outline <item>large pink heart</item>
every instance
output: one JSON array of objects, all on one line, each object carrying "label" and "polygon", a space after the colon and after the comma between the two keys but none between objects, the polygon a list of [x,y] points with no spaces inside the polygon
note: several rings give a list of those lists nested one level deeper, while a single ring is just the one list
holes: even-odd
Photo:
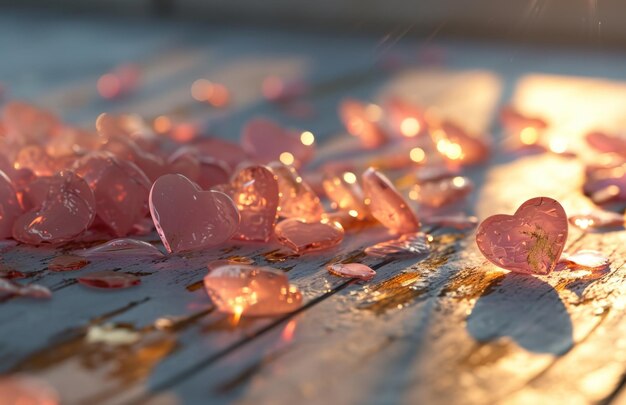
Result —
[{"label": "large pink heart", "polygon": [[479,249],[487,259],[499,267],[516,272],[543,275],[550,273],[554,268],[562,253],[568,234],[568,225],[566,213],[559,202],[547,197],[536,197],[525,202],[517,210],[514,215],[494,215],[484,220],[477,229],[476,240]]},{"label": "large pink heart", "polygon": [[238,227],[240,217],[237,209],[230,197],[220,191],[203,191],[194,183],[180,174],[169,174],[161,177],[152,185],[149,202],[151,214],[158,233],[164,245],[169,252],[176,252],[187,251],[217,245],[229,239],[234,234]]}]

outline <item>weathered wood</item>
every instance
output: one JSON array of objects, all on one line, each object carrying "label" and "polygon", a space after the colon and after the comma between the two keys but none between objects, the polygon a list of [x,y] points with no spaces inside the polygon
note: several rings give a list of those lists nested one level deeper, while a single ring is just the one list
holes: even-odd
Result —
[{"label": "weathered wood", "polygon": [[[2,262],[29,273],[31,281],[47,285],[56,293],[49,304],[14,298],[0,304],[0,372],[21,371],[43,376],[59,389],[67,403],[111,404],[144,402],[175,403],[294,403],[491,403],[562,402],[587,404],[620,397],[620,386],[626,367],[626,355],[622,337],[624,328],[624,231],[588,235],[571,229],[567,250],[586,248],[597,249],[611,256],[611,271],[574,280],[566,271],[537,279],[503,273],[485,261],[475,249],[472,236],[438,230],[434,253],[426,259],[391,262],[363,258],[362,247],[389,237],[381,228],[369,228],[348,237],[341,249],[299,258],[277,254],[278,245],[264,246],[244,244],[160,260],[120,259],[93,262],[83,272],[117,268],[141,275],[141,287],[117,292],[89,290],[73,281],[74,273],[48,273],[46,264],[55,253],[52,249],[2,246]],[[372,99],[393,93],[433,106],[487,137],[498,102],[514,101],[521,109],[551,118],[556,131],[577,136],[595,124],[610,130],[622,127],[625,93],[621,83],[525,74],[532,72],[594,75],[624,80],[622,56],[568,52],[552,55],[542,50],[451,44],[440,45],[449,58],[447,69],[408,68],[388,73],[372,68],[372,39],[346,39],[329,46],[327,40],[314,35],[286,36],[279,32],[247,33],[186,26],[182,38],[172,41],[181,26],[146,22],[136,27],[117,27],[117,35],[104,39],[112,23],[98,22],[81,38],[71,38],[80,21],[58,17],[70,27],[67,32],[50,31],[51,38],[28,57],[16,55],[17,62],[38,66],[67,43],[92,62],[81,66],[77,54],[43,72],[39,84],[26,86],[13,60],[0,66],[0,77],[14,83],[16,96],[35,98],[78,122],[91,122],[103,110],[164,114],[210,124],[220,134],[235,139],[245,118],[265,113],[291,125],[312,129],[320,139],[341,132],[335,111],[338,100],[348,95]],[[521,157],[499,152],[488,166],[468,171],[478,186],[468,205],[481,218],[496,212],[511,212],[527,198],[542,194],[560,199],[569,213],[590,205],[580,193],[582,161],[549,155]],[[303,290],[306,305],[296,313],[275,319],[243,319],[236,327],[228,317],[216,312],[200,285],[209,260],[242,255],[287,271],[291,280]],[[290,117],[260,99],[259,81],[268,73],[309,77],[315,85],[309,100],[319,115],[309,121]],[[146,91],[112,105],[95,98],[94,79],[113,65],[135,58],[145,70]],[[205,110],[190,102],[187,90],[194,78],[204,75],[229,85],[235,96],[230,111]],[[363,285],[329,275],[323,267],[331,260],[362,260],[379,268],[375,280]],[[34,18],[22,27],[2,16],[0,27],[33,39],[29,30],[53,27],[50,21]],[[123,331],[132,344],[99,341],[95,333],[108,325]],[[328,155],[346,143],[327,141],[321,155]],[[501,135],[495,126],[494,148],[501,152]],[[411,44],[399,44],[399,51],[416,52]],[[78,64],[77,70],[65,73],[59,68]]]}]

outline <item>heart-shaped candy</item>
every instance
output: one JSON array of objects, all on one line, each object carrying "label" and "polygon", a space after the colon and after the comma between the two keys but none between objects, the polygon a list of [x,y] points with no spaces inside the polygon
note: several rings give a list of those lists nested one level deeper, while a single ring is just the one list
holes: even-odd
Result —
[{"label": "heart-shaped candy", "polygon": [[228,190],[232,196],[241,215],[240,225],[234,239],[253,241],[268,241],[273,233],[277,215],[277,210],[279,203],[279,189],[276,176],[268,167],[260,165],[244,167],[235,175],[230,185],[223,188]]},{"label": "heart-shaped candy", "polygon": [[[71,171],[63,171],[53,177],[39,179],[38,184],[32,189],[33,193],[28,199],[33,204],[33,208],[15,220],[13,227],[13,238],[21,242],[35,245],[45,243],[59,244],[70,241],[85,231],[92,223],[96,214],[96,201],[93,193],[86,181]],[[25,196],[30,196],[27,191]]]},{"label": "heart-shaped candy", "polygon": [[187,251],[217,245],[229,239],[237,230],[239,223],[239,214],[231,198],[219,191],[204,191],[184,176],[177,174],[169,174],[161,177],[154,183],[150,192],[150,211],[157,231],[168,252],[176,252]]},{"label": "heart-shaped candy", "polygon": [[522,204],[513,215],[494,215],[484,220],[477,229],[476,240],[479,249],[487,259],[499,267],[515,272],[544,275],[550,273],[556,265],[562,253],[568,234],[568,223],[566,214],[559,201],[546,197],[535,197]]}]

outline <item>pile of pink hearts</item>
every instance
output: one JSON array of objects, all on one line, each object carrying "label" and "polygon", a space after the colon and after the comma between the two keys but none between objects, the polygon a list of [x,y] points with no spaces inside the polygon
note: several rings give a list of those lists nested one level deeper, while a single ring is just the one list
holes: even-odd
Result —
[{"label": "pile of pink hearts", "polygon": [[[105,234],[118,238],[149,233],[155,227],[166,249],[172,253],[208,248],[231,240],[260,242],[277,241],[297,254],[336,246],[342,241],[346,230],[365,224],[379,223],[398,235],[419,232],[420,222],[412,205],[420,204],[433,210],[425,222],[461,227],[474,226],[476,221],[459,210],[439,210],[464,199],[472,189],[472,181],[458,175],[461,166],[483,162],[488,156],[489,146],[451,122],[425,117],[422,110],[398,99],[391,99],[380,116],[372,113],[372,106],[348,99],[340,105],[340,116],[348,132],[356,137],[352,152],[361,150],[361,154],[318,159],[313,169],[307,169],[315,154],[314,136],[310,132],[287,129],[268,119],[253,119],[244,125],[239,144],[207,136],[181,144],[173,138],[156,134],[146,122],[134,115],[112,116],[104,113],[96,119],[95,131],[84,130],[64,123],[52,113],[22,102],[9,102],[3,107],[0,125],[0,238],[13,238],[21,243],[59,245]],[[388,168],[395,176],[408,175],[409,194],[414,202],[408,201],[387,177],[369,165]]]}]

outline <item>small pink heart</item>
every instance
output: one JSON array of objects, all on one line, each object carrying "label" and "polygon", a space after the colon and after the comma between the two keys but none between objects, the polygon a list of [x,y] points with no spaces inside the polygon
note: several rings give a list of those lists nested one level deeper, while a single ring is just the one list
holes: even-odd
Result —
[{"label": "small pink heart", "polygon": [[568,234],[568,223],[566,214],[559,201],[546,197],[535,197],[522,204],[513,215],[494,215],[484,220],[477,229],[476,240],[479,249],[487,259],[499,267],[515,272],[544,275],[550,273],[555,267],[562,253]]},{"label": "small pink heart", "polygon": [[247,123],[242,130],[241,145],[245,152],[255,161],[265,164],[275,160],[279,160],[282,153],[290,153],[293,158],[293,165],[298,168],[304,165],[313,157],[314,151],[314,145],[305,144],[301,141],[299,132],[284,128],[274,121],[264,118],[254,118]]},{"label": "small pink heart", "polygon": [[169,174],[161,177],[154,183],[150,192],[149,202],[151,215],[159,235],[168,252],[176,252],[187,251],[217,245],[229,239],[237,230],[239,223],[239,214],[231,198],[219,191],[204,191],[184,176],[177,174]]}]

